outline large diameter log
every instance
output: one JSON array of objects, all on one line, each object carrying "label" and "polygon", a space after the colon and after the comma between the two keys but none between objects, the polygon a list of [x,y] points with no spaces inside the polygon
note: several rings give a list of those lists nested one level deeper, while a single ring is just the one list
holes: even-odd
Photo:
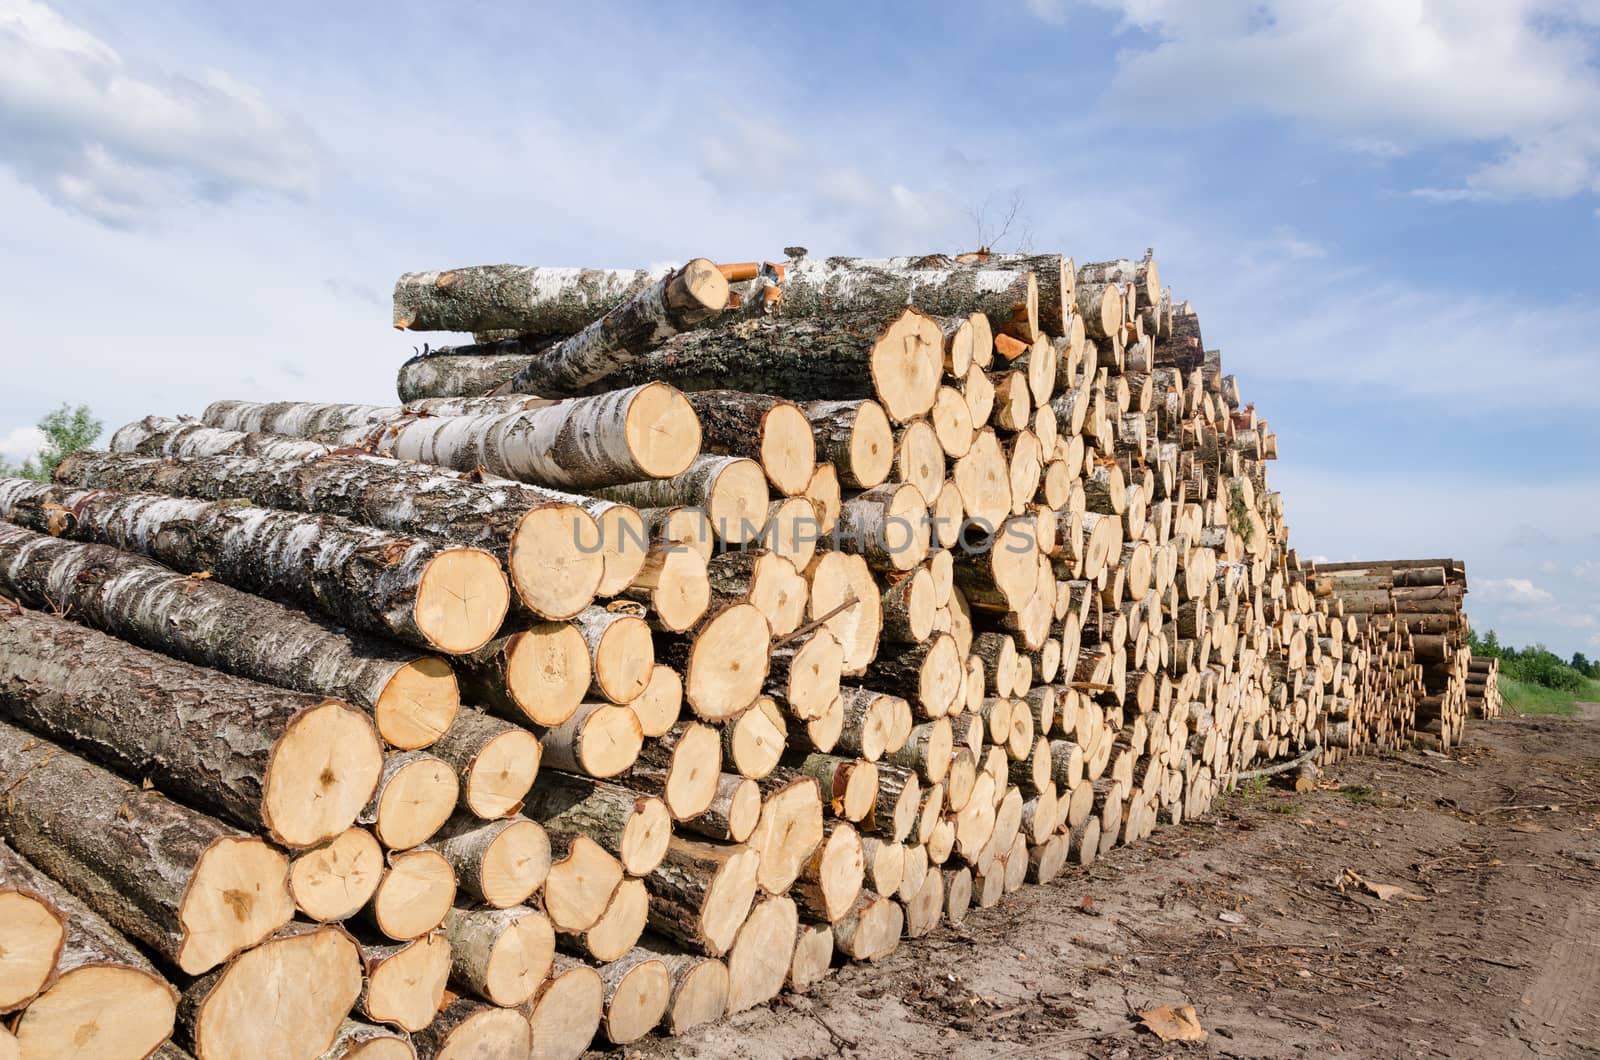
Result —
[{"label": "large diameter log", "polygon": [[0,785],[7,794],[0,802],[0,827],[14,848],[40,871],[62,882],[120,931],[142,942],[188,974],[200,974],[259,941],[289,921],[295,911],[286,886],[288,859],[263,841],[238,834],[212,819],[125,781],[79,757],[10,725],[0,725]]},{"label": "large diameter log", "polygon": [[831,923],[836,922],[849,911],[862,887],[865,876],[865,858],[862,838],[855,828],[842,821],[831,822],[827,837],[807,861],[792,892],[795,901],[809,914]]},{"label": "large diameter log", "polygon": [[[487,394],[507,383],[534,360],[530,353],[522,352],[501,352],[478,354],[468,352],[481,347],[444,347],[411,358],[403,363],[397,373],[396,394],[400,401],[407,402],[430,398],[471,397]],[[510,344],[513,350],[521,350],[520,346]],[[494,344],[491,348],[509,344]]]},{"label": "large diameter log", "polygon": [[314,695],[344,699],[371,712],[380,736],[393,746],[408,750],[431,744],[448,727],[460,704],[455,680],[447,663],[388,643],[335,630],[299,612],[213,581],[188,578],[148,558],[107,546],[59,540],[8,524],[0,524],[0,589],[29,607],[64,610],[82,622],[154,651],[245,678]]},{"label": "large diameter log", "polygon": [[[942,255],[883,259],[805,258],[787,263],[779,312],[785,316],[830,316],[844,312],[888,309],[909,304],[938,317],[963,316],[974,311],[985,315],[995,333],[1005,331],[1031,343],[1040,328],[1038,281],[1028,268],[993,267],[986,263],[966,265]],[[943,364],[943,336],[941,331],[939,346]]]},{"label": "large diameter log", "polygon": [[[0,928],[5,948],[0,957],[0,981],[5,987],[4,1004],[16,1008],[16,998],[37,987],[14,1027],[21,1056],[60,1057],[75,1055],[142,1060],[172,1033],[178,996],[133,945],[69,891],[0,842]],[[18,901],[24,895],[49,911],[44,917],[32,916]]]},{"label": "large diameter log", "polygon": [[805,412],[811,424],[817,453],[835,466],[841,484],[860,489],[870,489],[885,482],[893,467],[894,451],[893,428],[882,406],[870,399],[813,401],[805,404]]},{"label": "large diameter log", "polygon": [[759,853],[749,846],[716,844],[673,836],[663,862],[644,879],[651,894],[649,921],[652,928],[686,947],[718,958],[728,953],[748,915],[756,893]]},{"label": "large diameter log", "polygon": [[397,280],[394,291],[394,324],[397,328],[431,331],[511,331],[520,334],[572,335],[671,273],[671,268],[628,269],[528,266],[503,264],[405,273]]},{"label": "large diameter log", "polygon": [[799,924],[799,915],[795,901],[790,896],[771,896],[756,904],[743,925],[727,958],[729,981],[727,1010],[730,1015],[769,1001],[776,997],[784,987],[792,963]]},{"label": "large diameter log", "polygon": [[364,714],[340,702],[284,691],[175,661],[57,618],[21,610],[0,613],[0,713],[104,760],[126,776],[144,779],[248,827],[265,829],[275,840],[292,847],[308,846],[334,836],[351,825],[373,790],[382,767],[382,752],[371,723]]},{"label": "large diameter log", "polygon": [[762,783],[766,796],[757,826],[747,845],[759,854],[758,879],[764,891],[774,894],[786,892],[799,877],[804,865],[824,837],[823,812],[824,803],[819,785],[811,776],[793,778],[773,777]]},{"label": "large diameter log", "polygon": [[697,717],[710,723],[732,718],[746,709],[760,694],[771,664],[770,631],[765,617],[754,604],[736,602],[709,615],[692,633],[682,636],[657,636],[656,645],[657,655],[684,675],[685,699]]},{"label": "large diameter log", "polygon": [[398,408],[393,421],[319,434],[315,440],[337,445],[368,446],[379,455],[470,471],[481,467],[490,474],[556,488],[575,489],[678,475],[697,457],[701,441],[698,421],[683,395],[667,384],[648,382],[638,386],[560,402],[527,411],[499,415],[459,417],[413,417]]},{"label": "large diameter log", "polygon": [[711,323],[729,305],[729,281],[708,259],[696,258],[638,291],[575,334],[540,350],[503,389],[507,392],[556,396],[580,391],[585,386],[612,375],[619,367],[677,334]]},{"label": "large diameter log", "polygon": [[774,317],[744,321],[727,328],[696,331],[680,335],[609,379],[608,386],[659,380],[690,390],[731,389],[776,395],[797,400],[876,398],[895,422],[906,422],[926,414],[933,407],[942,373],[943,336],[937,321],[918,310],[887,307],[802,319]]},{"label": "large diameter log", "polygon": [[683,721],[642,748],[639,760],[626,783],[659,794],[671,820],[685,820],[702,814],[715,798],[721,772],[722,756],[722,735],[715,727],[692,721]]},{"label": "large diameter log", "polygon": [[544,777],[531,793],[523,811],[550,832],[586,835],[615,857],[627,873],[636,876],[647,875],[662,861],[671,833],[671,819],[662,800],[617,786],[567,774],[551,773]]},{"label": "large diameter log", "polygon": [[876,656],[883,623],[880,586],[876,583],[871,567],[863,557],[838,551],[818,551],[804,573],[810,590],[807,611],[807,621],[821,624],[832,633],[844,649],[842,676],[860,676]]},{"label": "large diameter log", "polygon": [[816,468],[817,446],[807,413],[790,401],[767,395],[728,390],[705,390],[685,394],[701,422],[703,453],[745,457],[758,461],[774,489],[784,496],[796,497],[804,493]]},{"label": "large diameter log", "polygon": [[316,1058],[329,1049],[362,990],[362,956],[351,937],[336,926],[293,924],[216,972],[197,981],[184,992],[179,1017],[197,1058],[250,1057]]},{"label": "large diameter log", "polygon": [[252,593],[292,600],[356,627],[450,654],[474,651],[489,640],[502,621],[511,595],[498,560],[483,550],[447,546],[357,525],[338,517],[293,513],[232,502],[208,502],[149,494],[84,491],[10,480],[0,483],[0,516],[37,530],[139,551],[181,572],[208,572],[227,584]]},{"label": "large diameter log", "polygon": [[332,455],[313,460],[287,461],[235,456],[157,459],[119,453],[76,453],[58,469],[58,483],[215,500],[245,497],[265,507],[346,517],[356,523],[488,550],[505,560],[520,601],[535,615],[549,619],[568,619],[590,604],[600,585],[605,564],[597,521],[579,504],[584,498],[509,482],[489,484],[469,481],[458,473],[374,457]]}]

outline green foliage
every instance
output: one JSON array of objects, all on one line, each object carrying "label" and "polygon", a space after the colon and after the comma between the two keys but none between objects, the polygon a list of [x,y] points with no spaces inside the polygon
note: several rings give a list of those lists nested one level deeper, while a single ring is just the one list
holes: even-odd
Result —
[{"label": "green foliage", "polygon": [[93,416],[88,406],[80,405],[74,408],[64,404],[44,416],[37,425],[47,438],[45,446],[37,456],[24,460],[21,465],[12,465],[0,460],[0,477],[18,477],[42,481],[49,480],[62,459],[69,454],[92,446],[102,432],[103,424]]},{"label": "green foliage", "polygon": [[1243,489],[1237,485],[1232,485],[1230,489],[1229,522],[1231,530],[1238,535],[1247,547],[1253,544],[1254,524],[1248,507],[1245,503]]},{"label": "green foliage", "polygon": [[1361,784],[1349,784],[1340,788],[1340,794],[1352,801],[1368,803],[1376,801],[1374,789],[1367,785]]},{"label": "green foliage", "polygon": [[1577,712],[1576,702],[1600,702],[1600,682],[1586,678],[1586,686],[1575,693],[1561,691],[1509,677],[1502,672],[1499,685],[1506,711],[1510,713],[1570,716]]},{"label": "green foliage", "polygon": [[1568,665],[1573,669],[1592,679],[1600,677],[1600,666],[1588,659],[1584,653],[1580,651],[1574,653]]}]

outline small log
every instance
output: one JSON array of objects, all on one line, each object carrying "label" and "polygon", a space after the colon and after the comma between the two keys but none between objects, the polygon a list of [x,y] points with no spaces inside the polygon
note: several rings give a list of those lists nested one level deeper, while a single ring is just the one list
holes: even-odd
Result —
[{"label": "small log", "polygon": [[288,887],[297,909],[309,919],[320,922],[338,922],[355,915],[372,897],[384,873],[384,855],[382,846],[368,829],[353,826],[322,845],[299,852],[292,859],[288,878]]},{"label": "small log", "polygon": [[356,1007],[360,1013],[377,1022],[392,1024],[408,1032],[421,1030],[430,1024],[441,1004],[452,965],[453,945],[442,932],[433,932],[405,943],[362,945],[365,984]]},{"label": "small log", "polygon": [[381,843],[391,849],[408,849],[426,841],[448,820],[459,799],[459,784],[449,763],[426,751],[392,753],[387,757],[374,794],[359,816],[360,823],[370,826]]},{"label": "small log", "polygon": [[731,1015],[770,1001],[782,991],[791,969],[799,925],[799,916],[795,901],[781,894],[756,903],[740,929],[727,957],[728,983],[727,1013]]},{"label": "small log", "polygon": [[550,972],[555,953],[555,933],[547,917],[524,905],[498,909],[453,908],[445,919],[444,927],[452,977],[479,997],[502,1007],[516,1007],[528,1001]]},{"label": "small log", "polygon": [[552,865],[549,837],[540,825],[525,818],[512,818],[486,822],[471,816],[458,814],[445,824],[434,837],[434,845],[457,876],[462,894],[496,908],[505,908],[523,903],[542,887]]},{"label": "small log", "polygon": [[388,868],[360,916],[388,938],[395,941],[406,941],[425,935],[441,925],[455,897],[457,881],[449,862],[438,852],[425,846],[409,850],[390,853]]},{"label": "small log", "polygon": [[[520,1012],[485,1004],[470,999],[447,995],[447,1002],[428,1027],[411,1036],[418,1060],[453,1060],[457,1057],[485,1058],[495,1060],[525,1057],[530,1055],[538,1027]],[[539,1055],[563,1055],[575,1060],[581,1050],[569,1053],[543,1053]]]},{"label": "small log", "polygon": [[459,804],[462,809],[486,819],[503,817],[515,812],[532,787],[538,772],[541,750],[537,737],[529,731],[469,707],[460,713],[451,727],[428,751],[454,768],[458,780]]},{"label": "small log", "polygon": [[881,405],[869,398],[843,401],[827,400],[809,402],[803,407],[813,430],[818,455],[835,466],[841,485],[859,489],[871,489],[886,481],[893,467],[894,453],[893,429]]},{"label": "small log", "polygon": [[[555,1060],[576,1060],[587,1051],[599,1030],[605,1013],[604,986],[598,971],[586,965],[558,954],[550,977],[539,988],[533,999],[519,1010],[524,1017],[523,1025],[531,1028],[532,1055]],[[507,1039],[515,1046],[518,1040],[512,1037]],[[526,1050],[513,1056],[529,1055]]]},{"label": "small log", "polygon": [[523,812],[540,823],[548,833],[581,834],[596,842],[619,862],[625,872],[635,876],[648,875],[664,857],[671,830],[671,820],[666,805],[659,799],[639,794],[619,786],[565,774],[551,773],[533,789]]}]

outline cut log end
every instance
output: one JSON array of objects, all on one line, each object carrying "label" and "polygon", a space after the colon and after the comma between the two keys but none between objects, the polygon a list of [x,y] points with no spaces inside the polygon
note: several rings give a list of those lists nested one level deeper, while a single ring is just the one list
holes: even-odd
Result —
[{"label": "cut log end", "polygon": [[788,977],[793,958],[798,927],[798,913],[794,900],[778,895],[756,905],[741,928],[727,959],[729,982],[727,1011],[730,1015],[769,1001],[781,991]]},{"label": "cut log end", "polygon": [[549,838],[543,828],[533,821],[514,820],[491,840],[482,854],[478,872],[478,884],[485,902],[497,908],[504,908],[524,902],[544,881],[548,874],[551,862]]},{"label": "cut log end", "polygon": [[[156,975],[131,967],[91,964],[68,971],[26,1008],[15,1026],[15,1045],[20,1046],[20,1056],[28,1058],[89,1057],[123,1060],[143,1060],[172,1034],[178,1001],[171,988]],[[5,1055],[4,1043],[0,1043],[0,1055]]]},{"label": "cut log end", "polygon": [[615,703],[627,703],[643,693],[652,676],[655,662],[653,643],[648,624],[641,618],[623,614],[604,629],[594,647],[593,664],[593,681],[596,688],[608,699]]},{"label": "cut log end", "polygon": [[662,736],[677,723],[681,715],[683,696],[682,678],[671,666],[656,664],[643,694],[628,704],[638,720],[644,738],[651,739]]},{"label": "cut log end", "polygon": [[410,849],[426,841],[448,820],[459,798],[460,786],[457,775],[447,762],[423,752],[407,752],[408,760],[388,768],[388,775],[368,812],[377,838],[389,849]]},{"label": "cut log end", "polygon": [[208,989],[196,1007],[192,1034],[196,1055],[204,1057],[316,1057],[331,1045],[342,1022],[361,992],[362,972],[359,950],[349,936],[334,927],[291,933],[269,940],[235,960]]},{"label": "cut log end", "polygon": [[363,1000],[363,1012],[372,1020],[397,1026],[408,1032],[420,1031],[431,1023],[442,999],[451,966],[451,946],[442,933],[435,932],[400,947],[374,947],[367,952],[382,954],[381,959],[369,959],[367,983]]},{"label": "cut log end", "polygon": [[374,925],[388,938],[404,941],[422,936],[442,923],[455,895],[455,875],[448,861],[436,851],[423,848],[392,854],[390,866],[367,907]]},{"label": "cut log end", "polygon": [[371,721],[360,711],[332,699],[302,712],[291,721],[274,749],[265,777],[262,805],[263,818],[274,837],[290,847],[307,847],[333,837],[351,825],[372,794],[383,767],[382,749]]},{"label": "cut log end", "polygon": [[607,1039],[615,1045],[626,1045],[644,1037],[660,1023],[668,1007],[672,992],[671,976],[664,962],[657,959],[647,959],[633,963],[623,972],[610,991],[603,1026]]},{"label": "cut log end", "polygon": [[11,1011],[25,1004],[43,989],[52,976],[66,938],[66,917],[40,895],[23,890],[0,890],[0,1012]]},{"label": "cut log end", "polygon": [[[540,990],[533,1001],[523,1009],[531,1031],[533,1055],[554,1060],[577,1060],[587,1049],[597,1033],[604,1015],[604,984],[595,969],[580,965],[570,965],[552,977]],[[495,1056],[491,1051],[481,1055]],[[519,1056],[529,1055],[526,1049]]]},{"label": "cut log end", "polygon": [[729,988],[728,967],[718,959],[696,960],[690,967],[678,974],[669,1006],[660,1025],[671,1035],[682,1035],[695,1028],[722,1018],[726,1011]]},{"label": "cut log end", "polygon": [[294,906],[287,889],[288,859],[260,839],[226,838],[218,840],[203,854],[187,886],[178,915],[183,929],[183,942],[177,958],[178,965],[189,974],[201,974],[239,952],[257,943],[293,918]]},{"label": "cut log end", "polygon": [[384,862],[381,843],[365,828],[352,827],[321,846],[305,852],[294,859],[289,872],[289,889],[297,908],[310,919],[321,922],[344,920],[359,911],[372,896],[383,874]]},{"label": "cut log end", "polygon": [[772,486],[785,496],[799,496],[805,492],[816,466],[816,445],[811,425],[803,410],[793,404],[785,402],[774,405],[767,413],[763,421],[759,450],[761,463]]},{"label": "cut log end", "polygon": [[598,552],[603,562],[602,576],[596,591],[599,596],[613,596],[622,592],[638,575],[645,561],[647,534],[644,520],[636,509],[628,505],[604,502],[604,509],[595,517],[599,546]]},{"label": "cut log end", "polygon": [[379,734],[385,742],[401,750],[422,749],[437,741],[450,726],[460,708],[460,694],[454,671],[444,659],[429,657],[408,662],[398,669],[378,695],[372,714]]},{"label": "cut log end", "polygon": [[606,558],[597,546],[600,530],[592,516],[577,505],[551,502],[529,510],[518,523],[510,539],[507,563],[513,585],[521,602],[534,614],[546,619],[559,620],[574,617],[592,602],[604,577]]},{"label": "cut log end", "polygon": [[510,602],[510,588],[498,560],[489,553],[474,549],[450,549],[440,553],[429,562],[419,581],[414,606],[414,622],[421,635],[436,649],[447,654],[461,654],[474,651],[488,642],[500,627]]},{"label": "cut log end", "polygon": [[889,326],[873,345],[869,358],[869,368],[876,395],[891,419],[899,423],[905,423],[924,415],[933,408],[943,371],[943,334],[937,320],[917,310],[907,309]]},{"label": "cut log end", "polygon": [[508,692],[515,703],[532,722],[542,725],[558,725],[570,718],[592,683],[592,667],[587,645],[580,631],[568,623],[544,623],[516,635],[508,650],[505,669]]},{"label": "cut log end", "polygon": [[533,733],[520,729],[512,729],[494,736],[480,747],[467,773],[461,796],[466,807],[477,816],[486,819],[495,819],[514,812],[532,787],[539,768],[541,749],[537,738]]},{"label": "cut log end", "polygon": [[630,454],[647,476],[654,478],[670,478],[685,471],[700,452],[701,436],[699,420],[687,399],[673,387],[662,383],[651,383],[640,387],[629,405],[625,418],[625,436]]},{"label": "cut log end", "polygon": [[770,656],[770,631],[764,615],[751,603],[735,603],[705,621],[695,636],[685,677],[686,698],[697,715],[706,721],[719,721],[733,717],[751,704],[760,693],[768,671]]}]

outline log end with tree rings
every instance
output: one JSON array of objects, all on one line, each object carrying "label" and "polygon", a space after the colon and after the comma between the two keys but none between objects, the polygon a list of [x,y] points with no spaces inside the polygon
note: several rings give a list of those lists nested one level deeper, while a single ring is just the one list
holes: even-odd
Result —
[{"label": "log end with tree rings", "polygon": [[790,402],[778,402],[769,409],[763,418],[759,446],[759,459],[773,487],[782,495],[793,497],[804,493],[816,468],[817,456],[815,439],[810,423],[802,409]]},{"label": "log end with tree rings", "polygon": [[301,712],[291,720],[272,751],[263,784],[262,817],[274,836],[286,845],[302,848],[335,836],[352,824],[373,792],[383,768],[382,748],[370,719],[361,711],[331,699]]},{"label": "log end with tree rings", "polygon": [[[562,1057],[574,1060],[582,1050],[572,1051],[569,1043],[565,1052],[548,1049],[534,1053],[534,1041],[538,1028],[520,1011],[480,1003],[458,997],[444,1008],[429,1027],[412,1036],[417,1054],[444,1060],[519,1060],[530,1055]],[[589,1027],[591,1039],[595,1029]]]},{"label": "log end with tree rings", "polygon": [[933,408],[943,373],[943,334],[937,320],[918,310],[906,309],[883,332],[873,344],[869,357],[869,370],[877,398],[893,421],[905,423],[924,415]]},{"label": "log end with tree rings", "polygon": [[515,812],[534,783],[540,765],[541,747],[534,733],[518,728],[512,728],[494,735],[480,745],[466,770],[461,785],[460,798],[467,809],[480,818],[493,819]]},{"label": "log end with tree rings", "polygon": [[21,1007],[41,992],[52,979],[67,936],[67,916],[52,905],[44,896],[31,891],[14,888],[0,888],[0,1011],[9,1012]]},{"label": "log end with tree rings", "polygon": [[720,721],[734,716],[752,703],[761,692],[770,665],[770,631],[764,615],[751,603],[734,603],[705,621],[695,633],[685,674],[686,699],[698,717],[708,721]]},{"label": "log end with tree rings", "polygon": [[[194,1004],[191,1035],[196,1055],[204,1057],[317,1057],[329,1046],[361,991],[363,975],[359,949],[346,933],[332,925],[298,930],[292,928],[242,955],[212,979],[204,980],[189,992]],[[278,1018],[262,1019],[263,1013],[276,1013]]]},{"label": "log end with tree rings", "polygon": [[819,534],[824,535],[831,533],[836,523],[842,504],[842,488],[836,466],[829,461],[818,464],[803,495],[812,504]]},{"label": "log end with tree rings", "polygon": [[862,401],[856,410],[848,439],[849,483],[863,489],[871,489],[887,480],[893,468],[895,452],[893,427],[882,405],[874,401]]},{"label": "log end with tree rings", "polygon": [[615,596],[632,583],[645,561],[648,538],[644,521],[637,509],[629,505],[612,502],[592,501],[591,516],[595,519],[597,536],[591,541],[586,541],[585,546],[598,552],[603,561],[602,576],[595,594],[601,596]]},{"label": "log end with tree rings", "polygon": [[635,584],[634,589],[646,590],[654,619],[666,630],[680,632],[691,628],[705,613],[711,603],[711,592],[704,555],[685,544],[678,544],[653,551]]},{"label": "log end with tree rings", "polygon": [[553,1060],[576,1060],[586,1052],[598,1031],[604,1016],[604,985],[598,972],[585,965],[570,963],[560,966],[540,988],[533,999],[522,1007],[526,1025],[531,1027],[532,1055]]},{"label": "log end with tree rings", "polygon": [[598,548],[600,529],[591,515],[573,503],[548,503],[530,509],[519,519],[509,542],[507,565],[517,597],[530,612],[544,619],[559,620],[574,617],[593,601],[604,575],[606,558]]},{"label": "log end with tree rings", "polygon": [[513,636],[506,652],[505,679],[509,695],[531,722],[547,726],[558,725],[570,719],[592,684],[592,667],[589,650],[582,634],[570,623],[541,623]]},{"label": "log end with tree rings", "polygon": [[288,886],[295,905],[306,917],[319,922],[340,921],[354,915],[370,900],[384,872],[383,847],[366,828],[352,827],[325,843],[296,855],[289,869]]},{"label": "log end with tree rings", "polygon": [[360,1010],[372,1020],[396,1026],[408,1032],[420,1031],[431,1023],[441,1003],[452,962],[452,946],[442,932],[432,932],[413,941],[396,946],[366,946],[366,981]]},{"label": "log end with tree rings", "polygon": [[670,1035],[682,1035],[695,1028],[720,1019],[725,1015],[729,990],[729,977],[727,967],[722,961],[710,958],[696,959],[685,957],[683,968],[674,972],[674,983],[671,1001],[661,1023],[662,1028]]},{"label": "log end with tree rings", "polygon": [[701,433],[698,419],[691,405],[678,390],[664,383],[654,382],[639,387],[630,402],[625,416],[624,433],[627,448],[637,466],[650,478],[670,478],[685,471],[700,453]]},{"label": "log end with tree rings", "polygon": [[379,694],[373,708],[373,718],[379,734],[385,742],[400,750],[422,749],[430,745],[448,729],[460,707],[461,697],[455,674],[448,662],[441,658],[425,657],[403,664],[392,676]]},{"label": "log end with tree rings", "polygon": [[672,994],[671,976],[664,962],[653,957],[641,960],[617,961],[624,967],[607,966],[601,970],[602,980],[606,981],[607,997],[602,1030],[613,1045],[626,1045],[638,1040],[658,1026],[667,1010]]},{"label": "log end with tree rings", "polygon": [[428,563],[418,582],[413,607],[413,621],[418,631],[436,650],[449,654],[462,654],[474,651],[486,644],[500,628],[510,602],[510,588],[500,562],[492,555],[481,550],[456,548],[442,551]]},{"label": "log end with tree rings", "polygon": [[446,761],[425,752],[399,752],[386,762],[378,790],[362,815],[363,822],[371,824],[375,835],[387,848],[401,850],[412,848],[426,841],[448,820],[458,801],[460,784],[455,772]]},{"label": "log end with tree rings", "polygon": [[478,888],[484,901],[491,906],[502,908],[525,902],[544,882],[551,866],[550,842],[545,831],[537,822],[515,818],[488,838],[477,863]]},{"label": "log end with tree rings", "polygon": [[643,736],[648,740],[660,737],[676,725],[681,715],[683,696],[682,678],[672,667],[658,663],[654,667],[644,692],[638,697],[627,704],[638,719]]},{"label": "log end with tree rings", "polygon": [[[123,965],[90,963],[63,973],[45,992],[31,1002],[14,1023],[13,1056],[21,1058],[94,1057],[100,1060],[144,1060],[172,1035],[179,1001],[171,987],[154,972]],[[7,1043],[0,1038],[0,1056],[5,1056]]]},{"label": "log end with tree rings", "polygon": [[388,869],[365,909],[373,925],[387,937],[397,941],[406,941],[423,935],[439,926],[450,908],[456,894],[456,877],[448,861],[436,851],[424,847],[390,854]]},{"label": "log end with tree rings", "polygon": [[179,913],[184,938],[176,962],[188,974],[201,974],[261,940],[288,922],[294,915],[294,905],[287,888],[288,858],[261,840],[241,837],[219,839],[203,853],[186,887]]},{"label": "log end with tree rings", "polygon": [[727,1011],[730,1015],[769,1001],[783,989],[791,968],[798,929],[798,913],[795,902],[787,896],[774,896],[757,903],[742,926],[727,958],[729,981]]}]

